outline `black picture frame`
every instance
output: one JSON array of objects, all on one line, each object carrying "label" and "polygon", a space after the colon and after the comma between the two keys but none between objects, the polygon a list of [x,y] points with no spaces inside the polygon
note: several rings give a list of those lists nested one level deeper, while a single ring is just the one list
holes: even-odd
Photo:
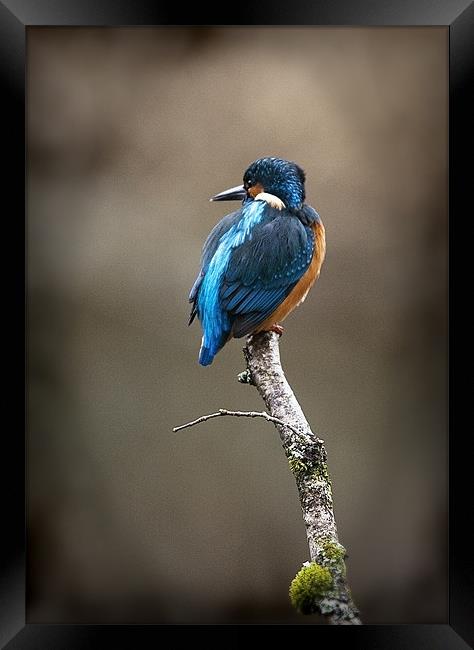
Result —
[{"label": "black picture frame", "polygon": [[[145,625],[26,625],[25,620],[25,477],[25,306],[25,95],[26,29],[30,26],[75,26],[172,25],[183,24],[176,7],[170,3],[147,0],[95,0],[0,0],[0,63],[4,117],[3,160],[6,164],[3,175],[4,203],[11,198],[9,211],[4,208],[4,253],[12,251],[11,259],[3,255],[4,324],[7,328],[4,351],[12,351],[10,363],[3,373],[8,392],[4,405],[5,413],[13,415],[11,425],[4,425],[2,464],[3,550],[0,566],[0,647],[10,650],[25,649],[88,648],[105,646],[139,648],[159,642],[164,626]],[[226,6],[232,15],[226,16],[214,7],[211,13],[198,4],[186,11],[186,24],[305,25],[388,25],[449,26],[449,92],[450,224],[466,219],[467,194],[472,174],[468,135],[474,109],[468,100],[469,82],[473,71],[474,27],[474,5],[468,0],[373,0],[318,2],[269,2],[265,0],[247,9],[241,5]],[[474,642],[472,536],[469,530],[469,457],[468,436],[454,435],[450,430],[450,536],[449,621],[446,625],[396,625],[351,627],[339,639],[353,647],[385,649],[418,648],[463,650]],[[334,628],[324,626],[296,626],[299,631],[310,630],[316,644]],[[196,626],[182,626],[185,631]],[[239,626],[238,633],[246,627]]]}]

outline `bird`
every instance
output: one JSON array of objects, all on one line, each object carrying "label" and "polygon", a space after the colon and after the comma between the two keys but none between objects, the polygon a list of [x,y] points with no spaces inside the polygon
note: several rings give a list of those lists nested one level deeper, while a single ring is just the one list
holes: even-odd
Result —
[{"label": "bird", "polygon": [[229,340],[267,331],[283,334],[283,328],[280,324],[305,298],[320,274],[326,251],[325,227],[317,211],[305,202],[305,171],[295,162],[275,157],[262,157],[250,164],[243,175],[243,183],[212,196],[210,202],[241,200],[241,207],[221,219],[209,233],[202,250],[200,269],[189,295],[189,301],[192,305],[188,325],[192,323],[197,315],[202,329],[202,339],[199,355],[199,364],[209,366],[216,355]]}]

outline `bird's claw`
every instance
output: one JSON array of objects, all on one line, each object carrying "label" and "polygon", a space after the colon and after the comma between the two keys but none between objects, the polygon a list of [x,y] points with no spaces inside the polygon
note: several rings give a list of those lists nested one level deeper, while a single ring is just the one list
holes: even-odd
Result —
[{"label": "bird's claw", "polygon": [[278,324],[273,324],[268,330],[276,333],[280,336],[282,336],[284,331],[284,327]]}]

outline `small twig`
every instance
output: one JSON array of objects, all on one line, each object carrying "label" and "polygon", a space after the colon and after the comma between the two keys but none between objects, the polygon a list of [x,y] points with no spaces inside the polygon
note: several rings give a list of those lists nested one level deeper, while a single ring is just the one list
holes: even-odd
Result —
[{"label": "small twig", "polygon": [[200,423],[219,416],[226,416],[247,417],[252,418],[261,417],[272,423],[287,427],[296,434],[300,436],[301,432],[297,429],[283,421],[264,412],[258,412],[252,411],[248,412],[240,411],[232,411],[225,409],[219,409],[218,412],[202,416],[191,422],[173,428],[173,432],[176,432],[186,428],[191,427]]}]

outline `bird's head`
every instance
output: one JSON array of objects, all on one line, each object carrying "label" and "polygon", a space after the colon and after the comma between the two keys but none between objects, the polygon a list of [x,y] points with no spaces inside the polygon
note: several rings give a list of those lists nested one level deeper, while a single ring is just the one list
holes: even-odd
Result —
[{"label": "bird's head", "polygon": [[252,200],[262,193],[276,197],[288,208],[300,208],[305,198],[305,173],[296,163],[272,157],[265,157],[257,160],[250,165],[244,174],[242,185],[231,188],[212,197],[210,201],[239,200]]}]

